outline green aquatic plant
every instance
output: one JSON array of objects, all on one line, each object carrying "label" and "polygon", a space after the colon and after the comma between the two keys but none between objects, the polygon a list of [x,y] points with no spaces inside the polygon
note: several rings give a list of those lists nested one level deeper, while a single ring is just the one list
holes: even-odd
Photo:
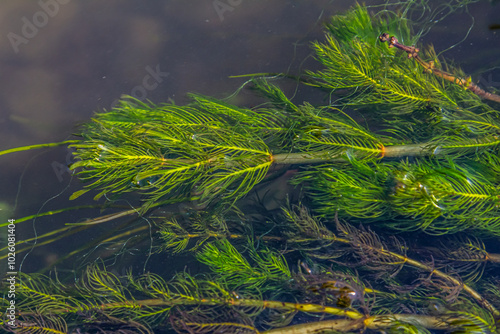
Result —
[{"label": "green aquatic plant", "polygon": [[[247,122],[251,119],[264,119],[265,115],[259,115],[247,109],[232,107],[197,95],[195,99],[200,107],[180,107],[173,105],[166,105],[162,107],[149,106],[138,101],[124,102],[114,111],[96,115],[94,122],[87,125],[83,141],[75,144],[77,161],[71,168],[82,168],[79,174],[82,179],[92,181],[86,190],[75,193],[71,198],[76,198],[92,188],[98,188],[102,191],[94,197],[97,199],[104,195],[121,194],[132,191],[139,191],[147,196],[147,201],[150,205],[166,198],[174,200],[179,197],[183,200],[195,198],[205,202],[220,194],[224,198],[230,197],[234,200],[246,193],[265,176],[272,162],[270,152],[263,139],[251,134],[260,126]],[[238,187],[227,189],[236,184],[235,180],[239,180]],[[266,119],[268,125],[272,120],[272,116]]]},{"label": "green aquatic plant", "polygon": [[[333,216],[336,210],[348,217],[388,219],[397,219],[398,224],[386,224],[401,229],[422,229],[434,233],[450,233],[468,229],[498,235],[497,201],[494,158],[498,149],[500,126],[495,116],[497,111],[479,98],[487,96],[469,84],[466,88],[462,79],[447,80],[444,76],[463,77],[459,70],[449,70],[458,74],[441,71],[432,50],[424,54],[435,60],[431,71],[422,71],[420,67],[424,62],[413,48],[412,60],[397,48],[409,49],[394,41],[389,47],[378,38],[381,32],[398,30],[399,35],[411,42],[411,30],[407,21],[370,16],[364,7],[358,6],[347,14],[336,16],[327,24],[328,32],[326,42],[313,44],[318,60],[326,67],[323,71],[307,72],[306,84],[337,92],[341,95],[332,106],[295,105],[275,84],[263,79],[252,79],[253,87],[271,102],[252,109],[233,106],[220,100],[193,94],[191,105],[181,107],[171,104],[156,106],[131,99],[125,100],[113,111],[98,114],[84,129],[81,141],[71,145],[78,160],[72,167],[88,185],[71,197],[75,198],[93,189],[99,189],[96,200],[104,195],[110,197],[129,192],[138,192],[144,195],[143,211],[161,204],[195,200],[203,207],[215,203],[233,203],[244,196],[267,176],[272,166],[298,164],[334,163],[323,168],[313,167],[299,174],[294,182],[316,190],[309,192],[320,212]],[[379,131],[371,131],[343,111],[349,107],[367,111],[367,121],[379,116],[386,121],[378,123]],[[402,114],[409,114],[408,119],[403,119]],[[403,160],[412,157],[413,163]],[[481,168],[478,175],[473,168]],[[414,130],[416,126],[428,129]]]},{"label": "green aquatic plant", "polygon": [[413,230],[420,229],[432,234],[455,233],[466,229],[475,230],[489,236],[497,236],[500,216],[498,215],[499,195],[495,177],[486,165],[473,161],[462,161],[460,165],[448,160],[442,161],[434,159],[420,159],[412,163],[406,160],[395,163],[365,163],[357,161],[335,167],[327,166],[319,166],[301,174],[294,182],[298,183],[308,182],[306,188],[313,199],[318,211],[328,217],[333,217],[337,214],[373,222],[382,220],[388,226],[403,230]]},{"label": "green aquatic plant", "polygon": [[[358,5],[345,14],[333,17],[326,25],[326,39],[311,45],[323,69],[305,72],[297,81],[327,92],[327,105],[293,101],[279,86],[286,76],[256,75],[247,82],[264,100],[251,109],[214,98],[192,93],[189,105],[156,104],[125,97],[115,109],[98,113],[80,129],[78,140],[8,150],[0,154],[65,144],[74,149],[76,161],[71,168],[85,184],[70,197],[80,201],[89,194],[105,203],[93,206],[114,211],[37,236],[38,247],[119,219],[120,223],[62,257],[58,264],[86,251],[85,262],[69,275],[54,270],[48,274],[20,274],[16,283],[16,323],[9,322],[8,299],[2,299],[1,324],[6,331],[22,333],[159,333],[173,330],[179,333],[434,333],[499,333],[500,291],[492,270],[500,261],[494,250],[500,231],[499,129],[497,96],[478,89],[461,70],[445,63],[429,46],[421,54],[415,46],[421,33],[413,29],[408,3],[398,14],[386,9],[372,15],[366,7]],[[159,253],[173,263],[187,259],[202,267],[201,273],[179,272],[170,277],[152,273],[119,275],[113,272],[112,256],[123,256],[125,247]],[[288,200],[281,198],[281,212],[265,212],[266,186],[286,177],[298,190],[287,190]],[[135,207],[118,206],[117,199],[138,192],[141,202]],[[18,219],[16,223],[82,208],[76,206]],[[17,242],[19,251],[34,249],[30,239]],[[89,257],[102,244],[108,252]],[[300,192],[300,200],[294,203],[293,192]]]},{"label": "green aquatic plant", "polygon": [[[462,281],[456,272],[444,271],[435,266],[443,255],[450,266],[450,257],[444,253],[435,253],[426,260],[415,260],[411,255],[422,251],[406,247],[400,239],[392,238],[385,240],[374,232],[364,229],[358,229],[337,220],[335,230],[331,230],[301,206],[283,211],[282,228],[262,237],[263,246],[251,240],[236,246],[224,236],[218,236],[217,240],[195,250],[197,259],[211,268],[211,273],[193,276],[186,272],[177,274],[169,282],[156,274],[117,276],[110,272],[101,264],[94,264],[87,267],[78,281],[69,285],[61,283],[57,276],[51,278],[43,275],[23,275],[16,292],[21,297],[19,329],[30,332],[61,332],[68,328],[95,331],[111,331],[116,330],[149,333],[153,327],[160,331],[168,318],[173,328],[180,332],[211,333],[223,332],[248,333],[308,333],[316,331],[358,332],[364,330],[405,333],[427,333],[431,330],[447,330],[457,333],[493,333],[497,331],[496,320],[500,313],[476,288],[480,287],[491,295],[500,293],[495,285],[472,287],[473,280]],[[281,241],[287,243],[286,253],[278,253],[269,247]],[[407,279],[411,271],[428,277],[415,283]],[[366,271],[378,277],[368,287],[362,278]],[[291,267],[289,260],[297,257],[298,251],[302,253],[300,265]],[[461,260],[465,252],[471,254],[470,243],[463,242]],[[469,267],[463,271],[469,273],[474,270]],[[262,331],[262,327],[277,328]],[[318,320],[315,315],[326,317]],[[492,259],[499,256],[491,254]]]}]

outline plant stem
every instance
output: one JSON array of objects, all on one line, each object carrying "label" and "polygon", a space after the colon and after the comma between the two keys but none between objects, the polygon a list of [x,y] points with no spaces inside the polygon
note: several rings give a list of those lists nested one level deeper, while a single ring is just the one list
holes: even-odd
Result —
[{"label": "plant stem", "polygon": [[421,59],[418,54],[419,49],[414,47],[415,46],[410,47],[399,43],[397,39],[393,36],[389,37],[389,34],[385,33],[379,36],[380,41],[384,42],[388,42],[390,48],[395,47],[403,51],[407,52],[409,58],[413,58],[428,72],[433,74],[446,80],[454,83],[468,89],[480,97],[486,99],[500,103],[500,96],[498,95],[487,92],[475,84],[471,82],[470,77],[466,79],[454,76],[454,75],[436,68],[432,62],[426,62]]},{"label": "plant stem", "polygon": [[[271,309],[290,310],[312,313],[321,313],[342,316],[352,319],[361,319],[365,317],[363,314],[353,309],[346,309],[337,307],[308,303],[296,303],[266,300],[252,299],[236,299],[214,298],[197,298],[195,297],[178,300],[176,298],[168,299],[157,298],[153,299],[131,300],[107,303],[95,306],[91,305],[81,306],[73,308],[63,309],[64,308],[51,310],[52,314],[73,312],[71,313],[75,313],[95,308],[103,311],[121,308],[126,308],[163,307],[170,308],[176,305],[207,305],[211,306],[216,305],[229,305],[239,307],[258,307]],[[34,312],[21,312],[20,316],[34,315]]]},{"label": "plant stem", "polygon": [[409,314],[394,314],[392,315],[377,315],[368,317],[365,319],[339,319],[315,322],[307,323],[279,328],[273,329],[268,331],[260,332],[260,334],[310,334],[330,331],[349,332],[367,329],[379,329],[391,327],[397,321],[419,325],[427,329],[442,330],[450,330],[450,322],[464,320],[457,317],[452,318],[448,317],[445,318],[436,316]]},{"label": "plant stem", "polygon": [[24,151],[41,148],[54,147],[81,142],[80,140],[68,140],[66,141],[54,143],[49,143],[43,144],[31,145],[20,147],[0,151],[0,156],[3,155],[16,152]]}]

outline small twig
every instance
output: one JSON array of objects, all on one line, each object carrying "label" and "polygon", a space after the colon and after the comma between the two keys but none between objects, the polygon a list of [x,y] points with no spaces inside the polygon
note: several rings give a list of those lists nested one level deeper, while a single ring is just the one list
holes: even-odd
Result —
[{"label": "small twig", "polygon": [[486,99],[500,103],[500,96],[498,95],[487,92],[475,84],[471,82],[471,78],[460,78],[453,75],[447,72],[435,68],[433,62],[425,62],[420,58],[418,53],[419,49],[412,46],[407,46],[402,44],[398,42],[397,38],[394,36],[389,37],[389,33],[384,33],[378,38],[383,42],[388,42],[390,48],[395,47],[406,52],[408,54],[408,58],[412,58],[416,60],[426,71],[444,79],[459,85],[465,88],[470,90],[481,98]]}]

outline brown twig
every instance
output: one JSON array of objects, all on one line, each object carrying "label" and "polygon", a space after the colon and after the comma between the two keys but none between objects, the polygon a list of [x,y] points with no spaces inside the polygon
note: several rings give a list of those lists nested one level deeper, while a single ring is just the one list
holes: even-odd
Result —
[{"label": "brown twig", "polygon": [[397,38],[394,36],[389,37],[389,33],[384,33],[378,38],[383,42],[388,42],[390,48],[395,47],[406,52],[408,54],[408,58],[412,58],[416,60],[426,71],[444,79],[459,85],[465,88],[471,90],[475,94],[484,99],[486,99],[500,103],[500,96],[498,95],[487,92],[475,84],[471,82],[471,78],[461,78],[454,76],[454,75],[436,68],[434,66],[434,62],[425,62],[420,58],[418,53],[419,49],[412,46],[407,46],[402,44],[398,42]]}]

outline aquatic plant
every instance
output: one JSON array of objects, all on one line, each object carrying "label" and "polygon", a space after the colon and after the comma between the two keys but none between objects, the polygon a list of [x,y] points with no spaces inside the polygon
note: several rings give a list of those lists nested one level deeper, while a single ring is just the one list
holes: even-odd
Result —
[{"label": "aquatic plant", "polygon": [[[388,11],[371,16],[366,7],[358,5],[346,14],[335,16],[327,24],[326,41],[312,43],[317,59],[325,68],[303,74],[299,82],[328,92],[330,102],[324,106],[294,103],[279,87],[276,77],[262,76],[250,78],[249,83],[267,101],[255,108],[238,107],[214,98],[192,93],[190,105],[143,103],[127,96],[111,111],[98,113],[82,128],[79,139],[61,143],[74,148],[77,161],[71,167],[85,184],[71,199],[97,192],[94,198],[112,200],[130,193],[141,193],[142,204],[137,208],[115,212],[39,237],[50,242],[133,213],[151,224],[155,251],[173,259],[181,254],[190,254],[208,270],[198,274],[183,271],[168,279],[154,273],[115,275],[103,260],[82,267],[77,278],[70,282],[58,274],[20,274],[16,289],[16,327],[2,314],[2,326],[7,331],[25,333],[109,332],[142,333],[176,331],[180,333],[430,333],[437,330],[452,333],[498,333],[500,294],[497,281],[488,269],[500,262],[500,256],[489,250],[500,235],[498,159],[499,140],[498,97],[477,87],[463,72],[438,60],[431,47],[421,52],[413,46],[418,41],[411,20]],[[293,184],[305,192],[300,204],[283,202],[279,213],[256,220],[239,208],[253,190],[291,170]],[[128,222],[93,241],[87,248],[99,243],[120,243],[120,238],[142,233],[148,228]],[[193,211],[181,218],[165,212],[168,204],[193,203]],[[363,114],[363,122],[353,116],[352,110]],[[2,300],[2,311],[9,306],[7,299]],[[36,216],[57,214],[51,211]]]}]

